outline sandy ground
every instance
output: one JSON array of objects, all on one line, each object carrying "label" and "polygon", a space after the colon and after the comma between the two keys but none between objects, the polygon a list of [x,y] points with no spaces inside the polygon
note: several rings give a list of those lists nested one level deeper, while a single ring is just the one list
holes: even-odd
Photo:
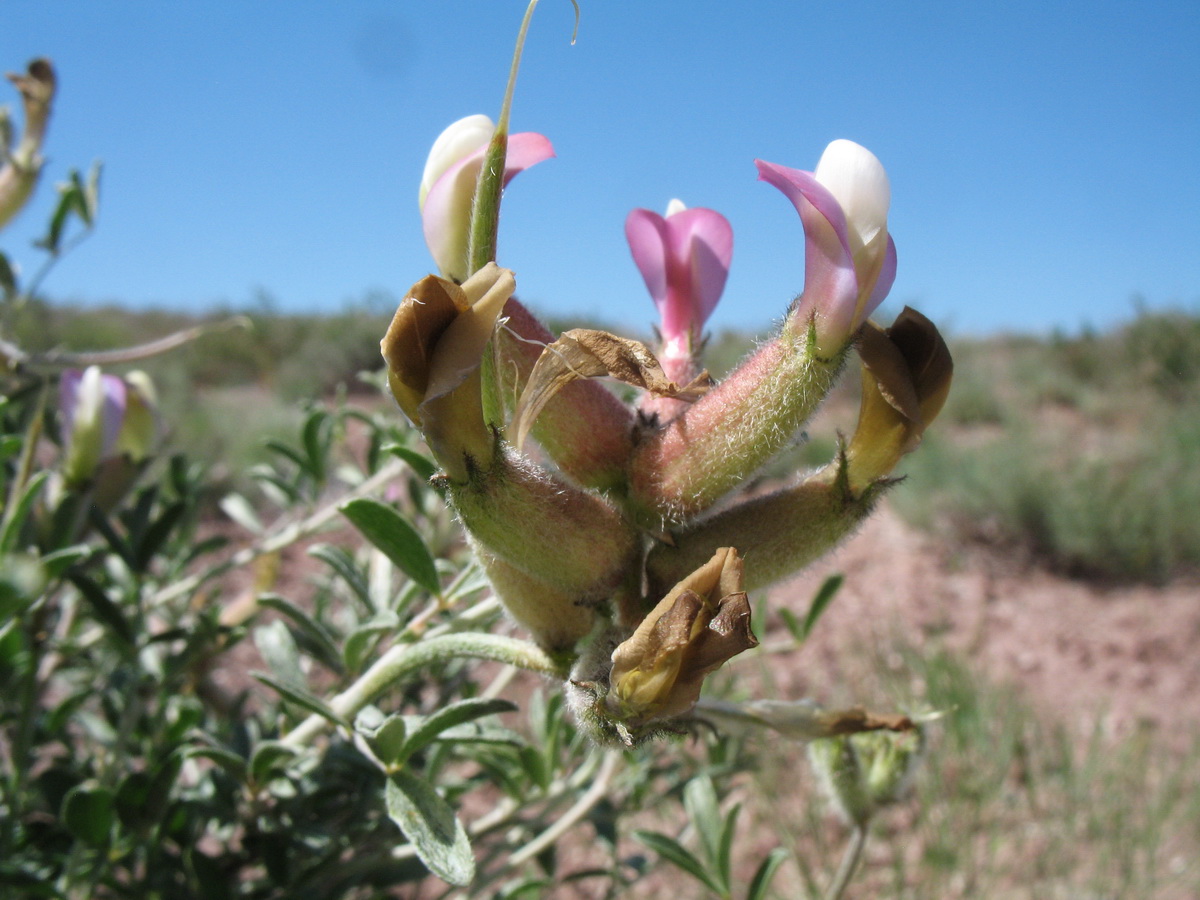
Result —
[{"label": "sandy ground", "polygon": [[798,696],[836,680],[840,670],[852,671],[855,654],[902,644],[919,648],[939,644],[967,652],[991,678],[1017,683],[1039,709],[1090,734],[1098,718],[1105,730],[1117,736],[1139,725],[1154,726],[1169,743],[1195,733],[1200,721],[1200,581],[1182,579],[1164,587],[1105,585],[1063,579],[984,545],[952,548],[908,526],[886,506],[873,516],[854,539],[802,575],[771,590],[771,606],[786,605],[802,617],[815,591],[830,572],[845,573],[845,583],[791,669],[791,685],[779,685]]}]

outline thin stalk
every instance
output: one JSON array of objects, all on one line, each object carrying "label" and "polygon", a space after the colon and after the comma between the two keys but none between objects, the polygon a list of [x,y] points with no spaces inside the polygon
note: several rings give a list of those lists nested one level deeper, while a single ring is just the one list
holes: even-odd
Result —
[{"label": "thin stalk", "polygon": [[248,328],[251,322],[244,316],[237,316],[211,325],[202,325],[180,330],[149,342],[129,347],[105,351],[27,353],[15,344],[0,338],[0,356],[18,370],[43,369],[81,368],[93,365],[107,365],[129,363],[160,355],[206,335],[236,328]]},{"label": "thin stalk", "polygon": [[480,170],[473,202],[468,249],[468,276],[496,259],[498,223],[506,160],[511,105],[527,31],[538,0],[530,0],[518,35],[499,117]]},{"label": "thin stalk", "polygon": [[[340,716],[350,719],[374,698],[408,674],[431,664],[455,658],[478,658],[504,663],[557,678],[563,678],[566,674],[552,658],[534,645],[522,640],[495,635],[478,633],[459,633],[427,638],[418,643],[394,645],[349,687],[330,701],[329,707]],[[281,744],[295,748],[303,747],[331,724],[326,718],[313,714],[282,739]]]},{"label": "thin stalk", "polygon": [[833,881],[825,896],[825,900],[840,900],[856,870],[866,843],[869,822],[855,825],[849,841],[846,847]]},{"label": "thin stalk", "polygon": [[251,546],[243,548],[221,563],[207,570],[177,581],[156,593],[147,605],[152,608],[193,591],[207,580],[231,569],[246,565],[263,555],[278,551],[322,528],[339,514],[341,505],[349,500],[366,495],[382,487],[402,473],[406,464],[398,460],[391,460],[375,474],[356,487],[306,518]]},{"label": "thin stalk", "polygon": [[514,868],[535,857],[549,847],[578,822],[584,818],[606,795],[621,759],[621,753],[610,750],[605,753],[603,763],[592,785],[569,810],[562,815],[548,828],[520,849],[511,855],[508,861],[509,867]]}]

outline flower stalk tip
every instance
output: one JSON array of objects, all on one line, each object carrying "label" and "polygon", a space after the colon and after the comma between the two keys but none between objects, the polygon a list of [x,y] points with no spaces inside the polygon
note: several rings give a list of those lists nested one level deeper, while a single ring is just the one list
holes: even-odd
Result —
[{"label": "flower stalk tip", "polygon": [[0,161],[4,162],[0,174],[0,228],[4,227],[22,208],[32,194],[43,167],[42,148],[50,116],[57,85],[57,77],[49,59],[39,58],[30,62],[25,74],[8,73],[7,78],[16,87],[22,98],[24,117],[24,132],[16,146],[9,146],[7,141],[0,142]]}]

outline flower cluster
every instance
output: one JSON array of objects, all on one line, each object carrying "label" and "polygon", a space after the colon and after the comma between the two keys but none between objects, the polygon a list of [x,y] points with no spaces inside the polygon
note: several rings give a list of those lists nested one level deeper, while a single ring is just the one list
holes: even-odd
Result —
[{"label": "flower cluster", "polygon": [[[947,398],[953,363],[934,324],[907,308],[888,329],[869,321],[896,277],[896,247],[886,227],[891,188],[875,155],[848,140],[831,143],[813,172],[758,161],[759,178],[780,189],[799,213],[804,234],[805,286],[774,336],[716,386],[701,367],[704,325],[722,294],[732,260],[733,230],[722,214],[672,201],[664,216],[643,208],[632,211],[624,225],[632,256],[660,313],[657,347],[590,329],[573,329],[556,338],[514,297],[516,277],[493,262],[472,268],[466,245],[485,187],[484,149],[509,142],[495,196],[515,173],[554,154],[549,142],[537,134],[506,136],[478,115],[453,124],[434,144],[420,192],[425,235],[440,272],[412,286],[381,343],[391,389],[404,412],[421,431],[443,472],[436,478],[497,593],[510,612],[546,649],[574,662],[570,695],[577,713],[600,735],[630,743],[689,714],[706,674],[755,643],[746,592],[798,570],[852,533],[890,483],[891,470],[914,447]],[[743,498],[737,492],[761,466],[790,444],[834,383],[853,349],[863,366],[863,395],[858,428],[825,468],[804,474],[772,493]],[[615,378],[640,390],[635,404],[623,404],[597,377]]]}]

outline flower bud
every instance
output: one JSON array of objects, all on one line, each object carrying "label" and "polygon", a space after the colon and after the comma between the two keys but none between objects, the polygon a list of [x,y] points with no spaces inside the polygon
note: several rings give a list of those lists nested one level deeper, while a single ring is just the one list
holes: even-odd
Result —
[{"label": "flower bud", "polygon": [[118,376],[102,374],[99,367],[93,366],[84,371],[68,370],[63,373],[60,382],[60,411],[63,419],[64,477],[69,484],[78,485],[88,481],[102,460],[111,458],[126,412],[126,385]]},{"label": "flower bud", "polygon": [[92,501],[102,508],[110,508],[129,488],[145,460],[154,450],[159,438],[160,428],[153,385],[144,372],[133,372],[123,378],[103,373],[94,366],[84,371],[68,370],[62,373],[59,389],[64,453],[62,467],[63,481],[71,488],[93,487]]},{"label": "flower bud", "polygon": [[652,720],[672,719],[689,711],[698,700],[704,678],[735,655],[758,644],[751,630],[751,612],[743,586],[743,564],[735,548],[721,548],[707,563],[682,580],[649,612],[630,637],[614,649],[607,704],[610,712],[622,722],[635,728]]},{"label": "flower bud", "polygon": [[917,725],[906,731],[879,730],[813,740],[809,745],[810,761],[830,801],[847,822],[863,827],[879,809],[901,799],[920,760],[924,745],[924,730]]},{"label": "flower bud", "polygon": [[914,450],[919,443],[925,429],[939,413],[948,395],[953,373],[953,362],[944,340],[932,322],[907,306],[888,330],[868,322],[858,351],[862,361],[862,399],[858,424],[847,451],[850,490],[856,494],[891,472],[902,456]]}]

